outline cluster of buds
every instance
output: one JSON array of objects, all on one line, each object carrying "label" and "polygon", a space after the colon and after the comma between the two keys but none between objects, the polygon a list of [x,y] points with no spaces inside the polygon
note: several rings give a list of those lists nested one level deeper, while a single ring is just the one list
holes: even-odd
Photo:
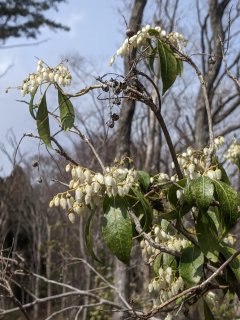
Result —
[{"label": "cluster of buds", "polygon": [[235,138],[233,141],[226,152],[224,156],[225,158],[226,159],[233,163],[237,165],[239,165],[240,161],[240,145]]},{"label": "cluster of buds", "polygon": [[[188,147],[186,151],[177,157],[180,167],[184,175],[191,180],[195,179],[203,175],[207,176],[212,179],[221,180],[222,176],[222,172],[216,165],[211,167],[207,166],[208,161],[208,157],[210,153],[210,148],[206,147],[201,151],[193,149],[192,147]],[[214,141],[215,150],[218,150],[224,143],[224,137],[217,137]],[[172,176],[170,180],[174,181],[176,180],[176,176]],[[174,168],[174,164],[172,164],[172,168]]]},{"label": "cluster of buds", "polygon": [[170,267],[166,267],[168,268],[164,269],[161,267],[160,266],[158,273],[159,275],[153,279],[150,283],[148,287],[149,293],[153,292],[157,294],[158,298],[155,300],[155,304],[157,305],[166,301],[170,299],[174,296],[176,295],[184,289],[184,282],[181,276],[176,277],[176,272]]},{"label": "cluster of buds", "polygon": [[139,48],[146,45],[148,40],[149,41],[156,38],[160,39],[164,39],[164,38],[170,41],[180,49],[182,44],[186,45],[186,41],[183,36],[179,33],[177,32],[173,32],[168,35],[167,34],[165,30],[164,30],[159,26],[153,27],[149,25],[146,25],[134,35],[125,39],[125,40],[114,56],[112,57],[110,61],[110,66],[114,63],[116,56],[120,56],[123,57],[131,52],[133,48]]},{"label": "cluster of buds", "polygon": [[56,68],[51,68],[45,64],[42,60],[38,60],[37,72],[35,73],[30,74],[27,78],[23,80],[23,83],[21,89],[22,96],[25,96],[27,94],[34,94],[40,85],[48,83],[56,83],[59,85],[63,86],[70,85],[72,77],[67,67],[67,66],[62,63],[55,67]]},{"label": "cluster of buds", "polygon": [[[153,231],[149,233],[148,234],[149,237],[153,239],[153,240],[156,244],[160,244],[166,248],[170,250],[175,250],[173,251],[181,252],[182,250],[190,245],[190,242],[184,238],[179,237],[181,236],[172,235],[168,232],[164,231],[161,227],[157,225],[157,226],[153,227]],[[142,251],[142,255],[145,261],[149,262],[150,264],[154,261],[156,257],[160,252],[160,250],[155,248],[151,246],[147,240],[141,240],[140,244]]]},{"label": "cluster of buds", "polygon": [[50,202],[49,206],[59,206],[68,211],[68,215],[71,222],[75,222],[75,214],[81,214],[90,208],[92,209],[99,205],[103,199],[104,195],[108,195],[110,197],[114,197],[118,195],[122,197],[129,193],[130,188],[134,185],[137,185],[137,172],[133,169],[114,167],[107,168],[104,174],[93,172],[80,166],[74,166],[69,163],[66,167],[66,172],[71,172],[71,179],[69,183],[69,189],[65,192],[56,195]]}]

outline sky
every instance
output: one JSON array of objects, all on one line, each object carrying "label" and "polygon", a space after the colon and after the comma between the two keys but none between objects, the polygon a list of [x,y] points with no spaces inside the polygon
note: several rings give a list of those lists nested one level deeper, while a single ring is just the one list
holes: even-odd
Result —
[{"label": "sky", "polygon": [[[124,30],[124,21],[117,9],[118,1],[106,0],[102,1],[96,0],[68,0],[68,2],[60,4],[57,12],[53,10],[47,14],[49,17],[70,27],[70,32],[59,31],[52,31],[46,28],[42,28],[40,36],[36,40],[30,39],[11,39],[6,42],[5,47],[0,47],[0,74],[4,73],[7,68],[12,65],[8,72],[0,78],[0,144],[4,144],[10,153],[14,151],[9,145],[7,138],[11,129],[19,141],[24,133],[36,132],[35,122],[31,119],[28,110],[28,106],[22,103],[15,101],[23,99],[19,90],[12,89],[5,93],[7,87],[15,87],[21,85],[23,79],[31,72],[35,72],[37,62],[36,57],[42,59],[51,66],[55,66],[61,61],[61,57],[66,56],[72,53],[77,53],[102,67],[105,66],[104,73],[111,70],[108,64],[110,58],[123,39],[123,35],[119,30]],[[6,156],[0,150],[0,175],[10,174],[11,166]],[[37,152],[36,142],[26,138],[21,145],[21,150],[29,152]],[[16,47],[20,44],[26,44],[40,42],[44,40],[48,40],[38,45]],[[12,46],[14,48],[6,48]]]}]

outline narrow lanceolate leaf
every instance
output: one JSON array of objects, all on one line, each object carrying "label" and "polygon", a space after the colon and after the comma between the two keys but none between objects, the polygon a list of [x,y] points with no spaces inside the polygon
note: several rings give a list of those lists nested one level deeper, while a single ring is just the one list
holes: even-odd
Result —
[{"label": "narrow lanceolate leaf", "polygon": [[50,133],[49,120],[47,107],[46,100],[46,94],[44,94],[39,105],[36,117],[37,121],[37,127],[38,133],[42,141],[49,147],[51,147],[51,137]]},{"label": "narrow lanceolate leaf", "polygon": [[37,91],[37,89],[32,95],[31,93],[31,98],[29,104],[29,111],[34,120],[36,120],[36,116],[34,112],[34,98]]},{"label": "narrow lanceolate leaf", "polygon": [[216,194],[215,198],[219,203],[219,210],[220,214],[222,214],[225,224],[226,230],[228,230],[233,227],[236,223],[238,218],[239,218],[238,208],[239,204],[239,196],[238,194],[232,187],[225,183],[221,181],[216,181],[215,179],[214,184]]},{"label": "narrow lanceolate leaf", "polygon": [[143,171],[137,171],[138,180],[140,184],[140,185],[144,192],[147,192],[150,184],[150,176],[147,172]]},{"label": "narrow lanceolate leaf", "polygon": [[158,56],[159,56],[161,72],[161,76],[163,88],[162,93],[163,94],[172,86],[175,81],[177,76],[180,72],[180,65],[178,65],[177,60],[172,51],[168,45],[163,43],[159,40],[157,43]]},{"label": "narrow lanceolate leaf", "polygon": [[184,281],[188,286],[199,283],[203,275],[203,270],[204,256],[200,249],[192,246],[193,247],[188,247],[183,250],[180,262],[179,269],[180,274]]},{"label": "narrow lanceolate leaf", "polygon": [[197,206],[202,209],[208,208],[212,202],[213,201],[214,189],[213,181],[209,178],[205,176],[201,176],[191,183],[191,191],[192,197]]},{"label": "narrow lanceolate leaf", "polygon": [[72,127],[74,123],[75,117],[74,109],[72,104],[69,98],[65,95],[59,90],[58,91],[58,100],[60,112],[60,118],[62,127],[64,131],[70,130]]},{"label": "narrow lanceolate leaf", "polygon": [[94,211],[93,210],[89,217],[86,224],[84,236],[85,240],[85,244],[88,251],[91,256],[97,261],[101,263],[101,262],[97,257],[93,249],[93,239],[92,234],[94,231],[92,227],[92,224],[94,215]]},{"label": "narrow lanceolate leaf", "polygon": [[124,263],[128,263],[130,258],[130,254],[132,246],[132,226],[130,218],[127,211],[128,207],[124,199],[119,197],[109,199],[111,198],[105,197],[103,206],[104,210],[104,215],[102,227],[102,232],[104,241],[109,249],[118,259]]},{"label": "narrow lanceolate leaf", "polygon": [[217,230],[215,225],[212,219],[208,214],[209,213],[205,212],[199,211],[196,226],[196,231],[199,244],[200,247],[202,251],[207,258],[214,263],[218,261],[219,249],[219,242]]}]

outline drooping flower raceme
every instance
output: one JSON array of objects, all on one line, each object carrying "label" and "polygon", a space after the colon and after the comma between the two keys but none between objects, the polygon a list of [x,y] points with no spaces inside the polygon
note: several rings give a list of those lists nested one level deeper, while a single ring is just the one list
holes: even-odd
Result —
[{"label": "drooping flower raceme", "polygon": [[37,71],[36,73],[32,73],[25,79],[23,81],[21,89],[22,96],[26,96],[25,95],[30,93],[31,94],[35,93],[38,88],[40,85],[48,83],[53,84],[55,83],[62,86],[66,86],[71,84],[71,80],[72,78],[67,66],[63,63],[60,64],[54,68],[51,68],[44,63],[43,60],[38,60]]},{"label": "drooping flower raceme", "polygon": [[114,62],[116,57],[119,56],[123,57],[128,54],[130,53],[130,51],[134,48],[141,48],[141,47],[146,45],[148,41],[153,41],[156,39],[166,39],[170,41],[179,49],[183,46],[187,45],[186,44],[186,40],[182,37],[184,36],[177,32],[173,32],[167,35],[166,31],[164,30],[159,26],[153,27],[149,25],[147,25],[143,27],[136,34],[128,38],[126,38],[121,46],[117,51],[115,55],[111,58],[110,63],[111,66]]},{"label": "drooping flower raceme", "polygon": [[69,219],[74,223],[75,215],[73,214],[81,214],[90,208],[92,209],[100,204],[104,196],[114,197],[118,195],[122,197],[129,193],[131,187],[137,185],[137,174],[135,170],[131,169],[116,167],[111,167],[107,168],[104,174],[100,173],[96,173],[80,166],[74,166],[69,163],[66,167],[66,171],[71,173],[71,179],[69,183],[69,189],[65,192],[56,195],[50,202],[49,206],[59,206],[68,211]]},{"label": "drooping flower raceme", "polygon": [[[169,232],[165,231],[158,225],[157,225],[153,227],[152,232],[148,233],[149,238],[153,238],[152,239],[156,244],[160,244],[167,249],[176,251],[180,253],[182,250],[190,245],[190,242],[183,237],[176,235],[170,234]],[[155,248],[154,247],[150,245],[148,241],[143,239],[140,243],[140,246],[142,250],[142,255],[145,261],[150,264],[155,260],[156,256],[160,254],[160,250]]]},{"label": "drooping flower raceme", "polygon": [[155,305],[158,305],[170,299],[174,296],[176,295],[184,289],[184,282],[181,276],[177,276],[176,272],[170,267],[165,268],[164,270],[161,266],[158,271],[159,275],[153,279],[150,283],[148,287],[149,293],[153,292],[157,295],[157,299],[155,301]]},{"label": "drooping flower raceme", "polygon": [[239,165],[240,161],[240,145],[235,138],[233,141],[231,145],[229,147],[224,156],[225,158],[226,159],[235,164]]},{"label": "drooping flower raceme", "polygon": [[[207,176],[212,179],[221,180],[222,176],[222,173],[218,166],[216,165],[208,168],[207,165],[208,158],[210,150],[207,146],[202,150],[196,150],[189,146],[186,151],[178,155],[178,161],[181,169],[184,175],[191,180],[199,177],[203,175]],[[221,148],[224,143],[224,137],[220,136],[214,139],[215,150]],[[171,177],[171,180],[175,181],[177,177],[175,175]],[[175,164],[172,164],[173,169]]]}]

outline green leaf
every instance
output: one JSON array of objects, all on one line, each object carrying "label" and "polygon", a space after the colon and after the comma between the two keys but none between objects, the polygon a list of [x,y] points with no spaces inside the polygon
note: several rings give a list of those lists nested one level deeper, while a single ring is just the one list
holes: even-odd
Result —
[{"label": "green leaf", "polygon": [[124,263],[128,263],[130,258],[130,254],[132,246],[132,227],[131,220],[128,214],[128,208],[127,204],[124,199],[117,196],[116,198],[111,198],[105,197],[103,206],[104,210],[104,215],[102,227],[102,232],[104,241],[109,249],[118,259]]},{"label": "green leaf", "polygon": [[152,223],[153,217],[153,211],[151,206],[149,202],[145,196],[140,191],[135,188],[131,188],[130,193],[130,197],[127,197],[127,201],[132,210],[139,219],[142,227],[145,232],[147,232],[151,230]]},{"label": "green leaf", "polygon": [[70,130],[72,127],[74,123],[75,117],[74,109],[72,104],[69,98],[60,91],[60,88],[58,91],[58,101],[59,105],[60,113],[61,124],[64,131]]},{"label": "green leaf", "polygon": [[220,251],[218,235],[216,227],[213,221],[209,215],[205,212],[199,211],[196,226],[196,231],[199,244],[200,247],[202,251],[207,258],[214,263],[218,261],[219,249]]},{"label": "green leaf", "polygon": [[49,147],[51,147],[51,137],[50,133],[49,120],[47,107],[46,100],[46,93],[44,93],[38,108],[36,117],[37,121],[37,127],[38,133],[42,141]]},{"label": "green leaf", "polygon": [[226,230],[228,230],[234,226],[235,226],[236,222],[239,217],[238,209],[239,203],[239,196],[238,194],[232,187],[225,183],[221,181],[214,180],[215,193],[215,197],[216,199],[219,203],[219,210],[220,214],[222,214],[224,222],[225,222]]},{"label": "green leaf", "polygon": [[149,35],[152,36],[159,37],[159,31],[158,31],[154,29],[149,29],[148,32]]},{"label": "green leaf", "polygon": [[143,171],[137,171],[138,180],[143,191],[146,192],[147,192],[150,184],[150,176],[147,172]]},{"label": "green leaf", "polygon": [[186,179],[183,179],[176,182],[169,188],[168,195],[168,199],[171,204],[175,207],[177,207],[179,203],[179,201],[176,194],[177,190],[183,190],[185,186],[187,181]]},{"label": "green leaf", "polygon": [[190,181],[189,181],[185,187],[184,192],[184,202],[185,202],[190,205],[193,206],[195,205],[195,202],[193,198],[191,190],[191,186],[193,182],[192,180]]},{"label": "green leaf", "polygon": [[93,249],[92,232],[93,232],[92,227],[92,223],[94,215],[95,212],[93,210],[88,218],[85,228],[84,238],[85,240],[85,244],[87,249],[89,253],[93,258],[94,259],[99,262],[102,263],[95,254],[94,250]]},{"label": "green leaf", "polygon": [[204,320],[213,320],[215,319],[213,313],[212,314],[211,310],[208,305],[206,301],[203,299],[204,311]]},{"label": "green leaf", "polygon": [[199,208],[204,209],[208,208],[212,202],[213,201],[214,189],[213,181],[209,178],[205,176],[201,176],[192,182],[191,187],[191,191],[192,197],[194,201]]},{"label": "green leaf", "polygon": [[162,256],[162,265],[163,269],[167,269],[165,268],[170,267],[174,270],[177,270],[177,262],[175,258],[175,257],[167,253],[163,253],[161,254]]},{"label": "green leaf", "polygon": [[159,274],[159,269],[161,265],[162,261],[162,254],[158,254],[160,255],[157,255],[155,259],[154,258],[153,268],[155,275],[158,276]]},{"label": "green leaf", "polygon": [[203,275],[203,270],[204,256],[200,249],[196,247],[191,246],[184,249],[183,250],[180,262],[179,269],[180,274],[184,281],[188,286],[199,283]]},{"label": "green leaf", "polygon": [[[229,265],[232,271],[235,276],[238,283],[240,283],[240,255],[238,255],[235,259],[231,261]],[[230,258],[236,251],[236,250],[223,242],[221,244],[221,248],[220,250],[222,254],[223,254],[226,259]]]},{"label": "green leaf", "polygon": [[31,93],[31,98],[29,104],[29,111],[34,120],[36,120],[36,116],[34,112],[34,98],[37,91],[37,89],[32,95]]},{"label": "green leaf", "polygon": [[161,72],[161,76],[163,87],[162,94],[164,95],[165,92],[172,86],[176,79],[176,78],[179,73],[179,67],[177,63],[177,60],[172,51],[168,45],[163,43],[160,41],[157,42],[157,47],[160,63]]}]

